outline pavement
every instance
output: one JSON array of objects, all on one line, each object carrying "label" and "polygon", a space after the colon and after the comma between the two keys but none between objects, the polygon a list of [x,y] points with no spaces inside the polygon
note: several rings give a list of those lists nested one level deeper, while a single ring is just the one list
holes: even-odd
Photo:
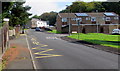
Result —
[{"label": "pavement", "polygon": [[[8,61],[3,71],[5,70],[10,71],[8,70],[14,71],[11,69],[15,69],[13,70],[18,69],[21,71],[24,69],[26,70],[30,70],[30,71],[34,69],[33,66],[32,59],[31,58],[30,51],[29,51],[27,42],[26,38],[26,34],[22,34],[16,38],[12,40],[10,40],[10,46],[11,50],[14,50],[9,53],[12,53],[9,59],[8,60]],[[9,49],[8,50],[9,52]]]},{"label": "pavement", "polygon": [[[80,44],[77,44],[66,41],[59,38],[61,35],[45,33],[43,32],[38,32],[31,29],[29,30],[28,31],[28,39],[30,46],[31,51],[35,62],[36,69],[74,69],[78,71],[84,71],[86,68],[89,71],[117,71],[118,67],[118,55],[111,53],[96,49]],[[100,70],[97,70],[95,69],[99,69]],[[90,70],[93,69],[94,69],[94,70]],[[63,34],[62,36],[64,36]]]}]

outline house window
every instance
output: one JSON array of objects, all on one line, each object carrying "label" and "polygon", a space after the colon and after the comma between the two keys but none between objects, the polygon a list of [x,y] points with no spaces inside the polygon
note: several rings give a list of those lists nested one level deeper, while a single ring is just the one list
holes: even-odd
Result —
[{"label": "house window", "polygon": [[102,20],[105,20],[105,17],[103,17]]},{"label": "house window", "polygon": [[76,18],[72,18],[71,20],[76,21]]},{"label": "house window", "polygon": [[106,17],[106,21],[110,21],[111,20],[110,17]]},{"label": "house window", "polygon": [[76,21],[80,20],[81,22],[82,20],[82,18],[76,18]]},{"label": "house window", "polygon": [[67,18],[62,18],[62,22],[67,22]]},{"label": "house window", "polygon": [[120,19],[118,17],[114,17],[115,21],[116,20]]},{"label": "house window", "polygon": [[86,18],[86,20],[90,20],[90,18]]},{"label": "house window", "polygon": [[91,21],[94,21],[92,22],[96,21],[96,17],[91,17]]}]

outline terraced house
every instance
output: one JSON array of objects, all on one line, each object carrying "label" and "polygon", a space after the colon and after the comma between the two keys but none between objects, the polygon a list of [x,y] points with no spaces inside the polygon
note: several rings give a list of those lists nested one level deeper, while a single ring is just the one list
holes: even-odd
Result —
[{"label": "terraced house", "polygon": [[[119,17],[118,14],[117,14],[113,12],[97,12],[93,13],[58,13],[56,21],[56,27],[57,31],[65,33],[68,33],[69,29],[69,25],[71,30],[71,34],[72,32],[87,33],[107,33],[107,34],[111,33],[113,29],[119,28],[120,29]],[[79,25],[79,29],[78,27]]]}]

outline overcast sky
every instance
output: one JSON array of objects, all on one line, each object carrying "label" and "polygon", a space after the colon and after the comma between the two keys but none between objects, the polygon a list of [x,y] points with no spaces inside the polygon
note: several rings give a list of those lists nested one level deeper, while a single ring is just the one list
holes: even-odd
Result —
[{"label": "overcast sky", "polygon": [[[45,12],[49,12],[53,11],[58,12],[66,8],[66,5],[71,5],[72,3],[73,2],[77,0],[26,0],[25,6],[26,5],[28,5],[32,7],[30,11],[28,11],[34,15],[36,15],[34,14],[40,15]],[[93,1],[94,0],[82,0],[81,0],[82,1],[88,2]],[[94,1],[107,1],[105,0],[95,0]]]}]

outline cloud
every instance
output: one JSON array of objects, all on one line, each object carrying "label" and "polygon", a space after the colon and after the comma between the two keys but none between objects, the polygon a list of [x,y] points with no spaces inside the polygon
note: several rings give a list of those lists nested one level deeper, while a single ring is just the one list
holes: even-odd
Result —
[{"label": "cloud", "polygon": [[27,0],[25,1],[34,2],[72,2],[76,0]]},{"label": "cloud", "polygon": [[[78,0],[26,0],[25,6],[26,5],[28,5],[32,7],[30,11],[28,11],[34,15],[36,15],[34,14],[40,15],[45,12],[49,12],[53,11],[58,12],[66,8],[65,4],[66,5],[69,5],[73,2]],[[88,0],[80,0],[83,1],[88,1]],[[98,0],[94,0],[95,1],[97,1],[99,1]],[[104,1],[103,0],[99,0],[100,1]],[[94,1],[92,0],[90,0],[89,1]]]},{"label": "cloud", "polygon": [[[31,6],[31,10],[29,11],[28,12],[32,13],[34,16],[36,13],[37,15],[41,15],[42,13],[44,13],[44,12],[51,12],[52,11],[58,12],[61,11],[62,9],[65,9],[65,4],[69,3],[67,1],[66,2],[64,0],[48,0],[46,1],[46,0],[42,0],[42,1],[41,0],[35,0],[34,2],[33,0],[26,0],[26,2],[25,5],[28,5]],[[70,0],[69,1],[70,1]],[[72,0],[71,1],[72,1]]]}]

